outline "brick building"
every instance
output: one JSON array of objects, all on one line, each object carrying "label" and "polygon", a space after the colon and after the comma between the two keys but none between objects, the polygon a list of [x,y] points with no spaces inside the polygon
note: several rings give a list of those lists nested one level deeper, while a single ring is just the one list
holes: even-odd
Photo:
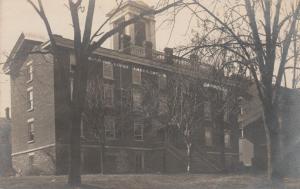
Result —
[{"label": "brick building", "polygon": [[[174,78],[183,75],[187,78],[197,78],[197,85],[213,94],[217,93],[223,88],[215,84],[210,76],[211,67],[205,64],[193,65],[194,59],[180,58],[174,55],[172,49],[166,48],[164,52],[155,51],[155,22],[154,17],[148,17],[143,20],[128,27],[114,36],[112,40],[112,49],[99,48],[89,60],[90,67],[86,108],[82,116],[81,131],[81,144],[82,173],[152,173],[165,172],[169,173],[184,172],[186,168],[186,156],[183,135],[179,130],[171,129],[164,109],[168,109],[162,102],[171,98]],[[11,76],[12,130],[12,153],[14,167],[21,170],[25,174],[65,174],[68,169],[69,116],[73,87],[72,73],[76,67],[72,50],[73,42],[60,36],[54,36],[60,51],[57,62],[53,61],[52,54],[31,54],[32,49],[48,49],[49,43],[31,39],[22,34],[12,51],[4,69]],[[228,170],[234,170],[238,163],[238,147],[239,131],[236,116],[227,114],[226,121],[217,121],[213,115],[216,110],[216,103],[204,95],[198,98],[202,105],[199,111],[199,117],[205,117],[204,121],[195,121],[192,136],[193,143],[191,159],[191,172],[220,172],[221,156],[225,153],[225,165]],[[151,8],[141,2],[128,1],[123,7],[119,14],[113,16],[111,23],[112,27],[140,12]]]},{"label": "brick building", "polygon": [[[262,118],[263,112],[263,108],[259,99],[255,84],[252,84],[247,93],[249,95],[242,101],[242,114],[239,116],[238,121],[242,132],[240,141],[246,141],[252,144],[251,147],[245,147],[247,148],[240,147],[240,154],[246,153],[250,161],[248,166],[252,167],[256,170],[261,171],[267,169],[267,160],[266,137]],[[298,103],[300,99],[300,94],[298,89],[281,88],[281,94],[279,102],[279,117],[281,128],[281,156],[284,161],[282,164],[282,170],[284,174],[290,175],[299,175],[300,171],[300,163],[298,158],[300,153],[300,149],[299,136],[300,132],[299,121],[299,116],[300,104]]]},{"label": "brick building", "polygon": [[4,109],[6,113],[6,117],[0,117],[0,161],[0,176],[10,176],[14,174],[14,172],[12,168],[11,153],[11,143],[10,134],[11,130],[9,112],[9,108]]}]

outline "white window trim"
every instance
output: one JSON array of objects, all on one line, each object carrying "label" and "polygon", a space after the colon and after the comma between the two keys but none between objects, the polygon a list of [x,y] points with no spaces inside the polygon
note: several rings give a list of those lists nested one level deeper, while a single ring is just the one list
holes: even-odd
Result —
[{"label": "white window trim", "polygon": [[[205,127],[204,136],[205,141],[205,145],[210,147],[213,146],[213,135],[212,128],[208,127]],[[208,131],[210,135],[210,139],[208,139],[206,134]],[[208,141],[209,140],[211,141]]]},{"label": "white window trim", "polygon": [[73,97],[74,87],[74,78],[72,77],[70,77],[70,100],[73,101]]},{"label": "white window trim", "polygon": [[[103,118],[106,119],[110,119],[111,122],[112,120],[113,132],[113,137],[109,136],[106,135],[106,131],[107,131],[106,125],[105,125],[104,126],[104,131],[106,140],[107,139],[116,139],[116,126],[115,128],[116,124],[115,126],[115,121],[114,117],[110,116],[107,116]],[[106,123],[105,122],[104,120],[104,124]]]},{"label": "white window trim", "polygon": [[[203,109],[204,118],[207,120],[211,120],[212,119],[212,115],[210,114],[212,114],[211,103],[210,101],[204,101],[203,106],[204,104]],[[208,115],[206,115],[206,108],[208,108]]]},{"label": "white window trim", "polygon": [[33,67],[32,62],[34,61],[30,61],[26,63],[26,76],[27,78],[29,71],[28,73],[28,69],[31,69],[30,76],[30,78],[25,82],[27,83],[31,83],[29,82],[33,81]]},{"label": "white window trim", "polygon": [[[104,105],[108,107],[113,107],[114,105],[114,86],[111,84],[104,84],[103,90],[104,88],[103,92]],[[106,102],[106,97],[105,92],[106,88],[105,90],[106,87],[107,89],[111,90],[111,98],[110,96],[111,100],[111,104],[108,105]]]},{"label": "white window trim", "polygon": [[73,66],[76,67],[76,61],[75,54],[74,53],[70,53],[69,59],[70,57],[69,66],[70,73],[74,73]]},{"label": "white window trim", "polygon": [[[141,85],[142,83],[142,73],[140,69],[134,68],[132,70],[132,84],[137,85]],[[137,82],[135,81],[133,76],[134,74],[133,75],[134,72],[139,73],[139,81]]]},{"label": "white window trim", "polygon": [[[135,88],[136,89],[132,89],[132,102],[133,108],[138,108],[142,106],[143,99],[142,99],[143,97],[141,91]],[[135,101],[135,95],[139,96],[139,102]]]},{"label": "white window trim", "polygon": [[34,60],[29,60],[26,64],[27,66],[32,65],[33,61]]},{"label": "white window trim", "polygon": [[33,87],[32,86],[27,88],[26,96],[26,106],[29,106],[27,105],[28,101],[29,100],[31,99],[27,99],[29,97],[27,96],[29,92],[32,92],[32,96],[31,107],[30,108],[26,107],[28,112],[32,111],[34,109],[33,96]]},{"label": "white window trim", "polygon": [[[232,147],[231,138],[231,131],[224,131],[224,144],[225,148],[230,149]],[[228,143],[226,143],[226,139],[227,141],[226,136],[229,136],[229,140]],[[229,144],[227,145],[225,144]]]},{"label": "white window trim", "polygon": [[[33,130],[34,132],[33,133],[35,133],[34,120],[34,118],[31,118],[27,120],[27,128],[28,134],[29,135],[29,132],[30,132],[29,129],[29,124],[33,124]],[[28,142],[27,140],[28,145],[30,143],[34,143],[35,141],[34,137],[33,138],[33,140],[29,140],[29,137],[28,135]],[[33,136],[34,136],[36,135],[33,134]]]},{"label": "white window trim", "polygon": [[[103,61],[103,66],[102,70],[103,78],[106,79],[110,80],[114,80],[114,68],[113,64],[109,61]],[[112,68],[112,76],[105,76],[104,69],[104,65],[110,65]]]},{"label": "white window trim", "polygon": [[[144,123],[141,121],[135,120],[134,123],[134,140],[137,141],[144,141]],[[141,128],[141,135],[136,135],[135,129],[136,131],[136,126],[140,126]],[[141,139],[137,139],[136,137],[141,137]]]}]

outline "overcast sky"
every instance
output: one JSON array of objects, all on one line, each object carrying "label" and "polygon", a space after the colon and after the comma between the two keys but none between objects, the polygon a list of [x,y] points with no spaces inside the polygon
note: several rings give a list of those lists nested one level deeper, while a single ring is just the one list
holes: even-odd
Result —
[{"label": "overcast sky", "polygon": [[[5,59],[5,55],[8,55],[19,36],[23,32],[41,40],[47,40],[47,34],[44,26],[40,18],[26,0],[0,0],[0,58],[2,63]],[[72,30],[70,14],[66,7],[67,3],[67,0],[43,0],[45,10],[50,22],[53,32],[67,38],[72,38],[73,33]],[[157,20],[156,26],[157,30],[156,32],[157,49],[162,50],[165,46],[172,47],[181,44],[190,38],[186,35],[187,21],[188,17],[179,16],[176,21],[176,24],[171,38],[169,39],[171,27],[168,23],[161,26],[162,21],[166,18],[163,16],[157,16],[156,20]],[[114,0],[97,0],[94,19],[94,29],[102,23],[105,18],[105,14],[111,10],[116,5]],[[0,116],[3,116],[4,108],[10,106],[9,83],[8,77],[3,74],[1,69],[0,74]],[[157,0],[143,0],[149,5],[156,5]],[[105,47],[109,47],[109,40],[104,45]],[[84,19],[82,19],[83,24]]]}]

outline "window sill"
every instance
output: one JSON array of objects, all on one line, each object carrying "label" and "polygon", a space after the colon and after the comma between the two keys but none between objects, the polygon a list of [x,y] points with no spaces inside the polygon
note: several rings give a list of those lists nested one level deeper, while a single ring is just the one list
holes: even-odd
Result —
[{"label": "window sill", "polygon": [[107,137],[104,139],[111,141],[116,141],[117,139],[118,138]]},{"label": "window sill", "polygon": [[144,139],[135,139],[135,141],[140,142],[144,142]]},{"label": "window sill", "polygon": [[27,84],[31,83],[33,80],[33,79],[26,81]]},{"label": "window sill", "polygon": [[114,78],[103,77],[103,79],[107,80],[114,81]]},{"label": "window sill", "polygon": [[36,141],[32,140],[27,142],[29,144],[35,143],[34,142]]},{"label": "window sill", "polygon": [[33,108],[29,108],[31,109],[27,109],[27,112],[31,112],[35,109]]}]

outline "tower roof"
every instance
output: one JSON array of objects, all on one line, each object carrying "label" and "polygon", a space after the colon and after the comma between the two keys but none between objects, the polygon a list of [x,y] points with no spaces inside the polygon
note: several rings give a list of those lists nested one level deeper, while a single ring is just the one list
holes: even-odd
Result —
[{"label": "tower roof", "polygon": [[[130,6],[138,9],[146,11],[149,10],[153,10],[153,8],[151,7],[143,1],[141,0],[136,0],[138,1],[133,0],[129,0],[124,3],[123,4],[120,8],[120,12],[122,9],[126,9],[125,8]],[[115,12],[116,8],[115,8],[108,13],[107,14],[108,17],[112,15]]]}]

